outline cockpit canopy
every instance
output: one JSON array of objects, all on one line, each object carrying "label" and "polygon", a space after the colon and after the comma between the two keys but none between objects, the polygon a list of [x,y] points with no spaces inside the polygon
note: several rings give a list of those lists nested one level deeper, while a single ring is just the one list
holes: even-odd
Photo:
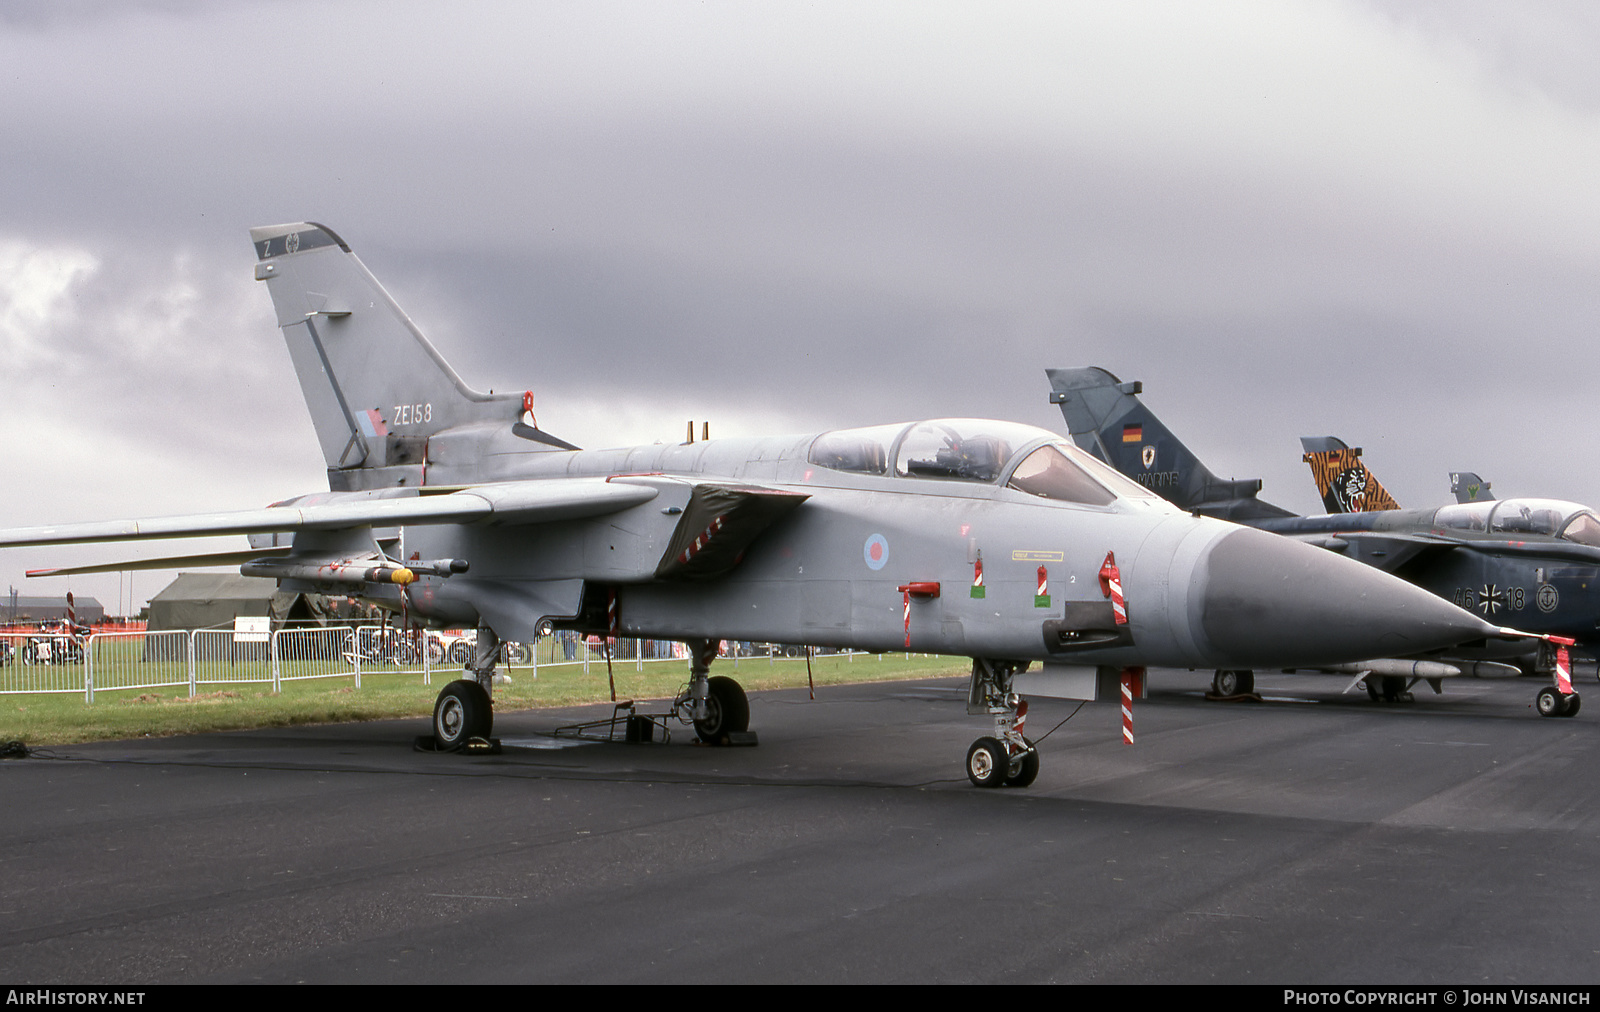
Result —
[{"label": "cockpit canopy", "polygon": [[1577,503],[1559,500],[1525,498],[1455,504],[1442,507],[1436,512],[1434,524],[1441,528],[1494,533],[1555,536],[1587,546],[1600,547],[1600,520],[1593,511]]},{"label": "cockpit canopy", "polygon": [[833,431],[817,437],[809,452],[810,463],[840,471],[914,479],[939,479],[991,484],[1005,480],[1006,486],[1047,499],[1105,506],[1120,497],[1150,499],[1155,495],[1046,429],[1002,421],[954,418]]}]

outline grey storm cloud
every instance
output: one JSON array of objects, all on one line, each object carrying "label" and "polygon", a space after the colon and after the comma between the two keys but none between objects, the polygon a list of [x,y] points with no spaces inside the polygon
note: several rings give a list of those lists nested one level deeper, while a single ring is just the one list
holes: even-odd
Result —
[{"label": "grey storm cloud", "polygon": [[[1367,460],[1403,503],[1442,502],[1448,469],[1476,469],[1503,491],[1599,500],[1585,464],[1597,435],[1580,381],[1595,370],[1600,74],[1593,66],[1600,16],[1568,3],[770,4],[81,3],[0,7],[0,183],[0,416],[14,444],[6,525],[258,505],[320,485],[320,459],[244,233],[252,225],[316,219],[339,231],[471,384],[535,392],[543,426],[584,446],[678,439],[686,419],[711,419],[715,434],[802,431],[931,415],[990,415],[1059,428],[1042,369],[1091,363],[1146,382],[1146,401],[1221,473],[1266,478],[1266,498],[1303,511],[1317,508],[1295,437],[1333,433],[1367,449]],[[26,566],[63,560],[9,552],[0,565],[13,584]]]}]

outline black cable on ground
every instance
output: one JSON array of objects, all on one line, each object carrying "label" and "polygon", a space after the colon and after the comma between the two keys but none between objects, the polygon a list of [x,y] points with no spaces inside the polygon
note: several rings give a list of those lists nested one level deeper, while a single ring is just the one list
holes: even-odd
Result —
[{"label": "black cable on ground", "polygon": [[1069,715],[1039,738],[1034,740],[1035,746],[1047,738],[1078,713],[1087,701],[1081,701],[1078,706]]}]

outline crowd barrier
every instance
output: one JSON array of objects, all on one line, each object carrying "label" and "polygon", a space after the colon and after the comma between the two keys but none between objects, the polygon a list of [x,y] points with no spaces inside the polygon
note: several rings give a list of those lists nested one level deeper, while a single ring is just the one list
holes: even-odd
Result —
[{"label": "crowd barrier", "polygon": [[[331,626],[251,632],[231,628],[163,631],[100,631],[84,637],[58,633],[28,632],[0,633],[0,694],[81,693],[92,704],[96,692],[186,689],[191,698],[204,687],[259,684],[280,692],[285,682],[327,678],[351,678],[359,689],[363,672],[412,673],[431,685],[434,670],[455,674],[470,657],[473,641],[470,631],[409,633],[386,626]],[[503,643],[500,668],[508,671],[527,670],[537,679],[539,667],[579,667],[588,674],[592,665],[627,663],[642,672],[646,664],[688,661],[682,642],[584,637],[557,633],[531,644]],[[743,664],[805,659],[804,647],[725,642],[720,661],[736,670]],[[853,663],[856,653],[838,650]]]}]

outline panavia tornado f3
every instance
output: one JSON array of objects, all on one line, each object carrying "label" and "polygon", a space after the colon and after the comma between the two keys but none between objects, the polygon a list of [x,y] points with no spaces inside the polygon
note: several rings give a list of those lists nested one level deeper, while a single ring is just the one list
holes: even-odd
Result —
[{"label": "panavia tornado f3", "polygon": [[799,435],[583,451],[538,427],[530,395],[481,394],[465,384],[336,233],[316,222],[255,228],[256,277],[267,285],[326,459],[330,489],[251,511],[0,531],[0,545],[41,545],[226,534],[250,535],[251,548],[226,561],[292,589],[348,592],[429,623],[477,627],[474,659],[437,697],[433,735],[448,749],[492,731],[491,678],[502,640],[530,640],[552,629],[685,641],[692,672],[673,712],[712,745],[748,740],[749,705],[737,682],[708,673],[720,639],[736,639],[960,655],[973,658],[968,712],[993,716],[995,729],[968,749],[967,773],[978,786],[1025,785],[1039,772],[1038,750],[1021,731],[1026,695],[1084,698],[1148,665],[1218,668],[1287,667],[1413,654],[1511,633],[1384,572],[1282,537],[1183,512],[1050,431],[1004,421],[947,418]]}]

